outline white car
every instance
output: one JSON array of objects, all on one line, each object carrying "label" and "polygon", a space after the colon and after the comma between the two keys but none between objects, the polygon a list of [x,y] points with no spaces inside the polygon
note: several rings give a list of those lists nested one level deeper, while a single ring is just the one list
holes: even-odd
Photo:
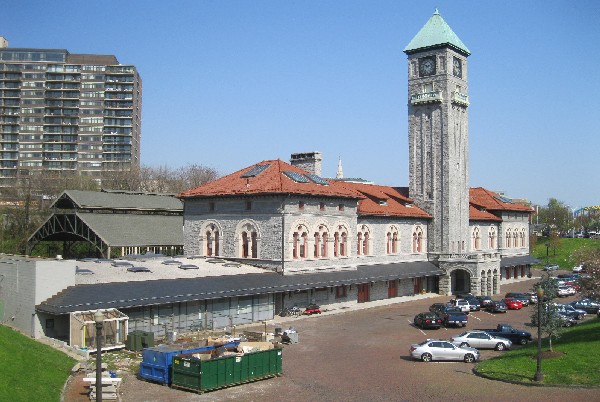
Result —
[{"label": "white car", "polygon": [[571,296],[576,294],[576,290],[573,287],[565,285],[562,285],[558,287],[558,296],[561,297],[566,297]]},{"label": "white car", "polygon": [[460,308],[462,312],[469,314],[468,313],[472,310],[468,301],[464,299],[452,299],[449,304],[456,307]]},{"label": "white car", "polygon": [[500,351],[508,349],[512,346],[512,342],[508,339],[494,336],[484,331],[479,331],[476,330],[472,331],[467,331],[451,338],[450,341],[454,344],[463,347],[468,347],[494,349]]},{"label": "white car", "polygon": [[575,273],[579,273],[583,272],[583,267],[582,265],[578,265],[578,266],[573,267],[572,272]]}]

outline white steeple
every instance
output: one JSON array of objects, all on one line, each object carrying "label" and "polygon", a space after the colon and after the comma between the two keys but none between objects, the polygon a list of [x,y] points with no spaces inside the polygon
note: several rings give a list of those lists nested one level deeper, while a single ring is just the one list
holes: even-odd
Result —
[{"label": "white steeple", "polygon": [[338,166],[336,175],[336,179],[341,179],[344,177],[343,174],[342,164],[341,157],[340,157],[338,161]]}]

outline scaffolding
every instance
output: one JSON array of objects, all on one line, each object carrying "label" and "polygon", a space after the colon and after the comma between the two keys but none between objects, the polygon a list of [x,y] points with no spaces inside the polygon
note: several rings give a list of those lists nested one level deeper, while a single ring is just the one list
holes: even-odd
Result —
[{"label": "scaffolding", "polygon": [[[94,352],[97,352],[96,339],[96,323],[94,320],[94,315],[97,310],[89,310],[70,313],[70,345]],[[105,317],[102,324],[101,339],[102,350],[108,350],[124,348],[128,330],[128,323],[129,317],[116,309],[101,310]]]}]

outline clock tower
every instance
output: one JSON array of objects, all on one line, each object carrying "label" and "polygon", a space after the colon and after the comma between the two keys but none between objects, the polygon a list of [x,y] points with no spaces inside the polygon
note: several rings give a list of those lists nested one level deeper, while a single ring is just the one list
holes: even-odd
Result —
[{"label": "clock tower", "polygon": [[471,279],[477,277],[477,267],[470,265],[469,206],[468,135],[468,58],[470,52],[437,11],[404,49],[408,57],[408,107],[409,129],[409,186],[410,196],[418,206],[427,211],[433,218],[429,226],[427,242],[430,259],[449,272],[458,266],[470,273]]}]

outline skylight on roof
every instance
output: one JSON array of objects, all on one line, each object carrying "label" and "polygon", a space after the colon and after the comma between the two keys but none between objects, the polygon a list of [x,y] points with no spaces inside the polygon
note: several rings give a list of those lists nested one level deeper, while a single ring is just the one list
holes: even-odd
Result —
[{"label": "skylight on roof", "polygon": [[506,197],[502,196],[494,196],[494,198],[495,198],[501,202],[511,204],[515,203],[510,199]]},{"label": "skylight on roof", "polygon": [[259,165],[255,166],[241,176],[241,178],[245,178],[256,177],[270,166],[270,164],[265,164],[263,165]]},{"label": "skylight on roof", "polygon": [[306,174],[305,176],[315,183],[321,185],[329,185],[329,184],[326,180],[319,176],[315,174]]},{"label": "skylight on roof", "polygon": [[283,171],[284,174],[289,178],[298,183],[309,183],[309,180],[303,175],[299,173],[290,171]]}]

